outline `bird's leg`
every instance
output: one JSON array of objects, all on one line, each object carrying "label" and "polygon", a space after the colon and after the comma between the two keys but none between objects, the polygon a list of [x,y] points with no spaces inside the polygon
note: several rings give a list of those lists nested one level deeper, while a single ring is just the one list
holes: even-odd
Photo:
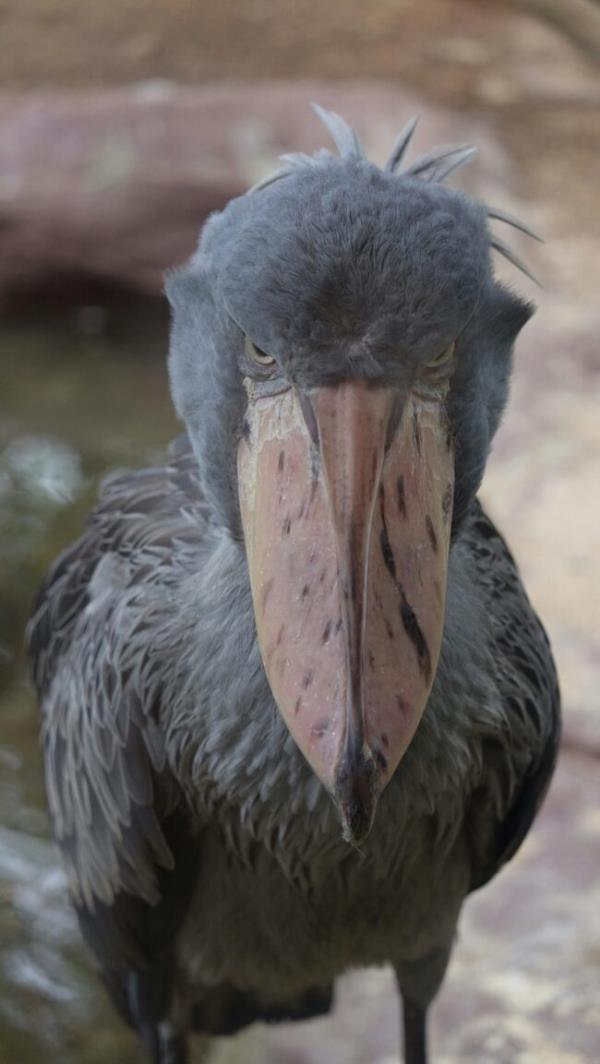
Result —
[{"label": "bird's leg", "polygon": [[140,1028],[139,1032],[145,1048],[148,1061],[152,1064],[188,1064],[188,1053],[187,1038],[184,1034],[173,1029],[169,1023],[161,1023],[154,1026],[146,1025]]},{"label": "bird's leg", "polygon": [[426,1007],[410,999],[406,994],[402,991],[403,1013],[403,1032],[404,1064],[427,1064],[426,1025]]},{"label": "bird's leg", "polygon": [[427,1064],[426,1016],[429,1005],[435,996],[442,982],[449,958],[451,946],[438,948],[419,960],[401,962],[396,965],[396,976],[403,1003],[404,1064]]}]

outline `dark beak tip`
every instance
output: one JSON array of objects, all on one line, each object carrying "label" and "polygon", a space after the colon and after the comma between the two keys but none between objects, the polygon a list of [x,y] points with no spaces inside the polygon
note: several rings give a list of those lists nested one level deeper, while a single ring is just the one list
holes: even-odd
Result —
[{"label": "dark beak tip", "polygon": [[373,758],[361,752],[358,756],[347,753],[337,771],[334,793],[334,797],[339,810],[342,826],[343,840],[357,847],[366,840],[372,828],[380,790],[380,772]]}]

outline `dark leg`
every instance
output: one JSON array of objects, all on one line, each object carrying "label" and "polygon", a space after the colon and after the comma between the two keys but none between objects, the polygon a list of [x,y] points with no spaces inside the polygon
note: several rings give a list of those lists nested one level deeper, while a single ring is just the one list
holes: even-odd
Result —
[{"label": "dark leg", "polygon": [[419,960],[399,963],[396,967],[397,980],[403,1003],[404,1054],[405,1064],[427,1064],[426,1025],[427,1009],[441,985],[450,954],[450,949],[439,948]]},{"label": "dark leg", "polygon": [[148,1026],[141,1027],[139,1032],[146,1050],[147,1058],[151,1064],[187,1064],[188,1058],[186,1037],[172,1029],[170,1024],[166,1023],[152,1027]]},{"label": "dark leg", "polygon": [[427,1064],[426,1029],[426,1007],[414,1002],[402,992],[403,1012],[404,1064]]}]

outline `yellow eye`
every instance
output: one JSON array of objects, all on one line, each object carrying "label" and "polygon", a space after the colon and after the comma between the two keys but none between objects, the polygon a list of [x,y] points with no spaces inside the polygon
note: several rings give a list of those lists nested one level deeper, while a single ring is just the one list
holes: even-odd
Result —
[{"label": "yellow eye", "polygon": [[275,359],[259,348],[246,336],[245,341],[245,348],[247,356],[253,361],[262,367],[271,367],[275,365]]},{"label": "yellow eye", "polygon": [[448,363],[453,357],[455,349],[455,342],[452,342],[447,349],[446,349],[438,356],[427,363],[427,368],[436,369],[441,367]]}]

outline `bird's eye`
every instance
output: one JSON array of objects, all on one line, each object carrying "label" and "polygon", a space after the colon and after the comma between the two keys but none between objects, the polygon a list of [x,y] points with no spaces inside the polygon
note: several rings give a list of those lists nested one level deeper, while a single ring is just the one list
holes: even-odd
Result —
[{"label": "bird's eye", "polygon": [[275,365],[275,358],[269,355],[258,347],[246,336],[245,341],[245,348],[247,356],[254,362],[264,368],[269,368]]},{"label": "bird's eye", "polygon": [[455,349],[455,342],[452,342],[442,353],[427,363],[427,367],[433,369],[439,368],[447,364],[453,357]]}]

